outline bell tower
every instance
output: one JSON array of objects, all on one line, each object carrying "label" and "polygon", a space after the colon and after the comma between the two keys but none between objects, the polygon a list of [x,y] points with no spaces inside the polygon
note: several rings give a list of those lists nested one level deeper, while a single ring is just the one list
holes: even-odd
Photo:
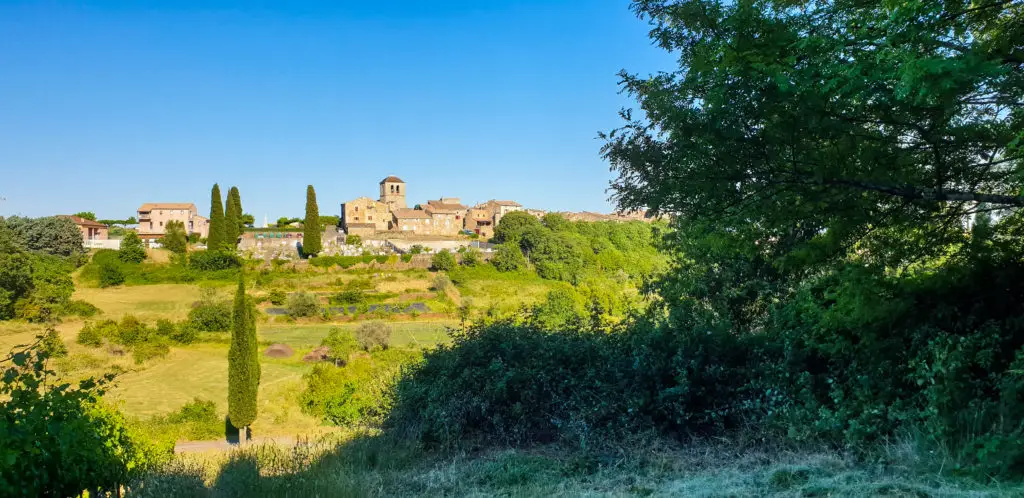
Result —
[{"label": "bell tower", "polygon": [[407,207],[406,202],[405,182],[395,176],[389,176],[380,182],[380,196],[379,201],[388,205],[391,209]]}]

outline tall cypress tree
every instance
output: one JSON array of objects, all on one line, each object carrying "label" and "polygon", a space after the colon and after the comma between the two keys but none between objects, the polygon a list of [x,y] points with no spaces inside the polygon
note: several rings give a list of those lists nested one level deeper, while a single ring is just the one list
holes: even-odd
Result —
[{"label": "tall cypress tree", "polygon": [[310,256],[318,254],[322,249],[322,245],[321,241],[323,229],[320,222],[319,213],[314,186],[308,185],[307,189],[306,212],[304,223],[303,248],[302,249],[303,254]]},{"label": "tall cypress tree", "polygon": [[253,316],[253,305],[246,295],[245,290],[244,277],[240,277],[234,300],[233,313],[232,335],[228,358],[229,362],[228,383],[228,417],[232,426],[239,429],[247,427],[255,420],[257,413],[257,397],[260,378],[255,320]]},{"label": "tall cypress tree", "polygon": [[236,187],[232,186],[227,197],[225,212],[225,239],[224,244],[225,248],[233,250],[237,247],[238,239],[242,232],[241,223],[242,210],[239,191]]},{"label": "tall cypress tree", "polygon": [[213,251],[219,250],[223,248],[225,240],[225,222],[224,217],[225,213],[218,183],[213,185],[211,196],[211,204],[209,232],[208,236],[207,245],[208,250]]}]

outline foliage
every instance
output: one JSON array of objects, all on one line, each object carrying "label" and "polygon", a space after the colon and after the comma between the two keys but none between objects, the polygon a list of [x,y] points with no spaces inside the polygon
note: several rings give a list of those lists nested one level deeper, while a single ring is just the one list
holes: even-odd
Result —
[{"label": "foliage", "polygon": [[68,218],[58,217],[27,218],[14,216],[3,219],[3,223],[11,232],[16,240],[16,245],[28,251],[45,254],[67,257],[79,255],[84,252],[82,234],[76,224]]},{"label": "foliage", "polygon": [[209,250],[203,251],[195,251],[189,254],[189,266],[194,269],[202,271],[219,271],[223,270],[236,269],[242,267],[242,260],[238,255],[224,251],[213,251]]},{"label": "foliage", "polygon": [[43,322],[48,321],[68,312],[67,307],[73,292],[73,285],[71,274],[74,268],[70,258],[66,259],[41,253],[30,253],[25,251],[15,233],[6,227],[5,221],[0,221],[0,320],[19,318],[34,322]]},{"label": "foliage", "polygon": [[457,263],[455,258],[449,250],[444,249],[434,255],[431,260],[433,270],[438,271],[451,271],[456,267]]},{"label": "foliage", "polygon": [[101,310],[92,304],[82,300],[69,300],[63,308],[63,314],[85,318],[90,318],[102,312]]},{"label": "foliage", "polygon": [[470,248],[462,254],[460,263],[464,266],[475,266],[480,263],[481,259],[481,254],[479,249],[474,248]]},{"label": "foliage", "polygon": [[83,212],[79,212],[72,215],[86,220],[96,221],[96,216],[94,212],[84,211]]},{"label": "foliage", "polygon": [[67,383],[52,382],[56,374],[46,368],[47,353],[30,349],[14,353],[5,362],[5,372],[0,389],[0,441],[0,488],[11,496],[76,496],[87,490],[113,492],[158,462],[159,454],[127,426],[119,414],[101,405],[100,399],[111,377],[82,380],[75,388]]},{"label": "foliage", "polygon": [[303,411],[338,426],[371,426],[379,424],[390,407],[390,387],[403,367],[413,364],[420,358],[417,352],[394,348],[369,355],[358,355],[341,367],[328,363],[317,364],[305,377],[308,386],[299,398]]},{"label": "foliage", "polygon": [[209,219],[209,229],[207,239],[207,251],[216,252],[226,248],[227,234],[227,230],[225,216],[225,211],[219,185],[215,183],[211,190],[211,207]]},{"label": "foliage", "polygon": [[491,260],[491,264],[500,271],[505,272],[517,271],[526,268],[528,264],[518,245],[518,241],[509,241],[511,242],[498,245],[494,256]]},{"label": "foliage", "polygon": [[624,113],[627,125],[606,136],[604,153],[619,176],[613,184],[614,196],[622,210],[643,209],[680,216],[680,226],[698,225],[758,251],[770,259],[799,259],[803,264],[836,262],[854,250],[885,266],[899,266],[954,250],[964,239],[963,225],[975,212],[1022,207],[1022,97],[1024,93],[1024,58],[1009,40],[1024,36],[1021,9],[1015,2],[978,3],[960,0],[862,5],[855,2],[740,2],[696,1],[681,9],[673,0],[635,1],[635,13],[651,22],[653,40],[678,56],[679,69],[652,77],[621,74],[625,92],[635,98],[646,117],[640,120]]},{"label": "foliage", "polygon": [[410,247],[409,254],[413,254],[414,255],[423,253],[425,248],[421,245],[419,244],[415,244]]},{"label": "foliage", "polygon": [[201,331],[220,332],[231,330],[232,326],[232,308],[230,302],[222,300],[218,300],[210,293],[203,296],[200,300],[193,304],[193,308],[189,311],[188,320],[194,327]]},{"label": "foliage", "polygon": [[66,357],[68,353],[67,347],[59,333],[53,328],[49,328],[45,333],[40,343],[40,352],[45,353],[48,357],[55,358],[59,358]]},{"label": "foliage", "polygon": [[303,292],[289,294],[286,307],[290,317],[309,317],[318,316],[321,312],[321,307],[319,299],[315,294]]},{"label": "foliage", "polygon": [[256,419],[258,386],[260,381],[260,369],[253,303],[246,297],[244,280],[240,278],[234,301],[232,320],[232,340],[228,355],[229,365],[228,394],[228,415],[231,425],[240,429],[248,426]]},{"label": "foliage", "polygon": [[129,231],[125,233],[118,251],[118,256],[121,262],[128,263],[140,263],[146,259],[146,249],[144,244],[136,231]]},{"label": "foliage", "polygon": [[238,240],[244,228],[244,224],[242,219],[243,213],[241,203],[239,190],[233,185],[228,193],[225,210],[224,229],[225,238],[224,241],[226,249],[233,251],[237,248]]},{"label": "foliage", "polygon": [[368,322],[360,325],[355,332],[355,339],[363,350],[370,352],[379,349],[385,350],[389,348],[391,341],[392,330],[388,325],[382,322]]},{"label": "foliage", "polygon": [[274,289],[269,292],[268,299],[271,304],[278,306],[284,305],[287,299],[288,295],[284,290],[280,289]]},{"label": "foliage", "polygon": [[532,316],[535,324],[545,330],[564,330],[578,325],[583,318],[583,308],[581,296],[570,288],[559,288],[549,292],[543,302],[534,307]]},{"label": "foliage", "polygon": [[495,227],[493,241],[498,244],[502,244],[511,240],[521,240],[525,233],[541,228],[541,224],[539,220],[533,216],[523,211],[514,211],[502,216],[497,226]]},{"label": "foliage", "polygon": [[161,241],[163,247],[176,254],[186,254],[188,246],[188,239],[183,222],[176,220],[172,220],[167,222],[165,229],[165,234]]},{"label": "foliage", "polygon": [[256,221],[254,215],[247,213],[243,213],[240,219],[241,223],[242,223],[243,227],[253,227]]},{"label": "foliage", "polygon": [[361,347],[354,334],[350,331],[338,328],[332,328],[329,332],[328,336],[322,340],[321,345],[327,347],[329,351],[329,358],[333,361],[335,365],[345,365],[349,359],[350,355],[360,350]]},{"label": "foliage", "polygon": [[344,242],[348,245],[357,246],[362,246],[362,241],[361,236],[357,235],[347,235]]},{"label": "foliage", "polygon": [[322,244],[321,240],[323,231],[319,215],[319,210],[314,189],[312,185],[308,185],[306,196],[306,212],[303,225],[304,230],[303,232],[302,251],[305,256],[314,256],[318,254],[322,251]]},{"label": "foliage", "polygon": [[336,215],[322,215],[318,218],[320,219],[321,226],[326,227],[338,227],[340,223],[340,216]]},{"label": "foliage", "polygon": [[340,305],[352,305],[361,303],[366,301],[366,297],[362,291],[353,289],[347,289],[349,290],[344,290],[331,296],[330,300],[331,304]]}]

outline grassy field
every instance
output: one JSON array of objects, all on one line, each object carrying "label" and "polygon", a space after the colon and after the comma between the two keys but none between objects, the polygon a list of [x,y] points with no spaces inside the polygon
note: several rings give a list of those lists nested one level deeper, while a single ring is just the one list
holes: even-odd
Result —
[{"label": "grassy field", "polygon": [[384,442],[379,436],[338,442],[338,435],[327,438],[311,448],[293,449],[271,446],[256,446],[222,454],[183,455],[163,473],[150,478],[134,496],[407,496],[414,497],[483,496],[529,497],[542,496],[575,497],[865,497],[869,496],[950,498],[955,497],[1020,497],[1024,491],[1022,485],[991,483],[985,485],[919,473],[920,458],[897,447],[874,464],[829,450],[797,450],[762,446],[744,447],[726,441],[678,443],[652,441],[606,452],[590,452],[553,447],[442,453],[429,453],[406,445]]}]

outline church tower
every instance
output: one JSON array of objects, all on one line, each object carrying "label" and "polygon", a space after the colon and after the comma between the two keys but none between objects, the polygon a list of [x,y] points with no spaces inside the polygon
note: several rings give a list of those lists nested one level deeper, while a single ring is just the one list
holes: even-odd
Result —
[{"label": "church tower", "polygon": [[406,201],[405,182],[395,176],[390,176],[380,181],[380,196],[379,201],[388,205],[392,210],[398,208],[407,208]]}]

